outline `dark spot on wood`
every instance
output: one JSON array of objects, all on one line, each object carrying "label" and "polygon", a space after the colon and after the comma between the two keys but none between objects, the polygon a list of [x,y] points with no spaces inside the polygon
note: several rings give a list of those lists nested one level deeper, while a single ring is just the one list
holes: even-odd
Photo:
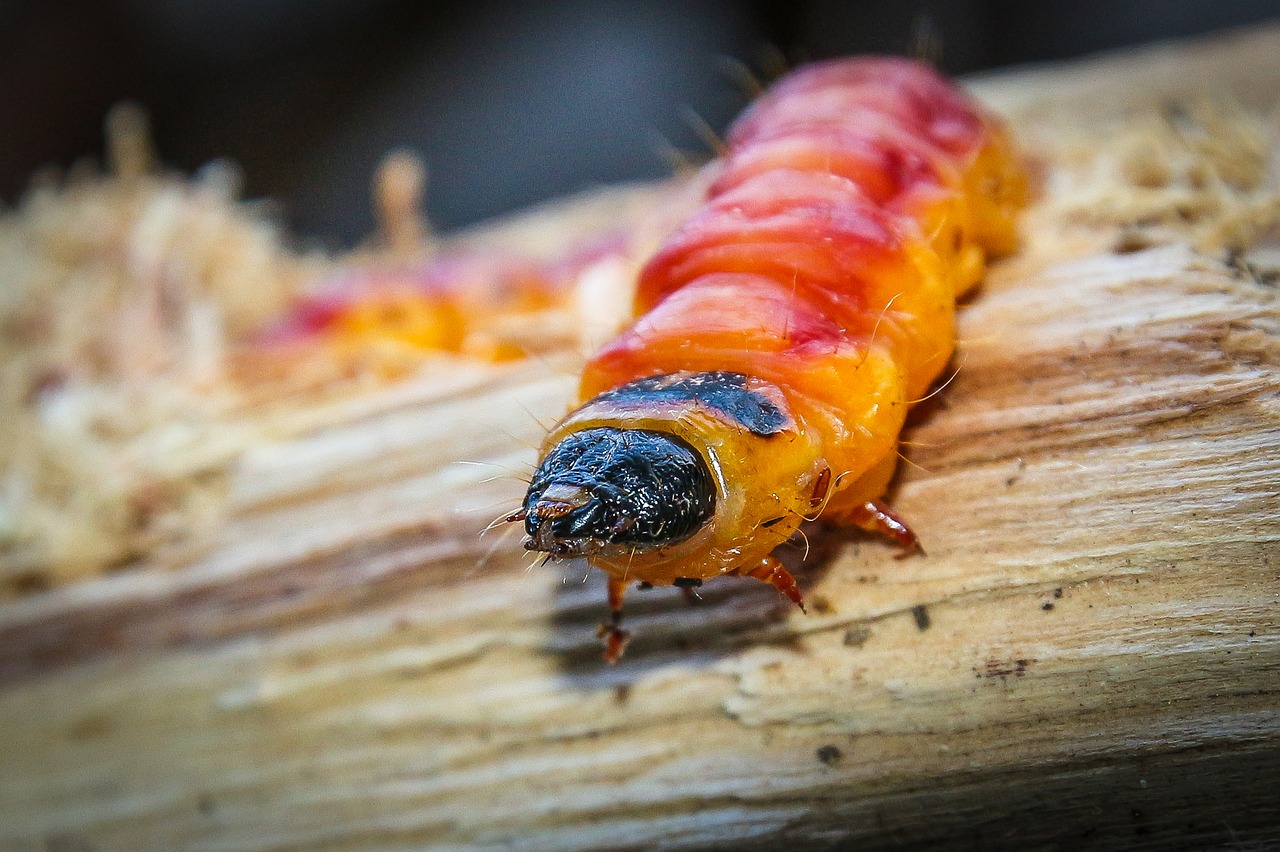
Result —
[{"label": "dark spot on wood", "polygon": [[913,607],[911,612],[917,628],[922,632],[928,630],[931,625],[931,619],[926,606],[922,604]]},{"label": "dark spot on wood", "polygon": [[[765,644],[774,647],[788,650],[798,655],[807,656],[812,655],[812,650],[802,634],[784,634],[767,640]],[[780,609],[776,617],[782,618],[784,613],[790,613],[792,604]]]},{"label": "dark spot on wood", "polygon": [[23,596],[48,591],[51,587],[48,577],[43,574],[33,572],[21,574],[11,578],[6,584],[10,592],[15,596]]},{"label": "dark spot on wood", "polygon": [[1063,597],[1063,587],[1058,587],[1053,590],[1053,596],[1055,599],[1059,599]]},{"label": "dark spot on wood", "polygon": [[1128,254],[1137,252],[1151,247],[1155,244],[1148,234],[1136,229],[1131,228],[1123,231],[1119,234],[1113,246],[1114,252],[1118,254]]},{"label": "dark spot on wood", "polygon": [[208,794],[200,794],[197,799],[197,809],[199,813],[205,816],[210,816],[216,811],[216,804],[212,796]]},{"label": "dark spot on wood", "polygon": [[1011,676],[1016,677],[1022,677],[1031,664],[1037,661],[1033,658],[1020,658],[1013,660],[1003,660],[989,659],[982,668],[974,667],[975,675],[980,678],[999,678],[1004,680]]},{"label": "dark spot on wood", "polygon": [[1054,604],[1051,602],[1047,602],[1042,605],[1042,610],[1047,611],[1052,611],[1054,608]]},{"label": "dark spot on wood", "polygon": [[629,683],[623,683],[618,685],[614,688],[613,697],[615,703],[620,706],[624,706],[628,703],[633,686]]},{"label": "dark spot on wood", "polygon": [[78,835],[66,833],[56,833],[45,836],[45,846],[46,852],[96,852],[97,848],[90,840]]},{"label": "dark spot on wood", "polygon": [[842,751],[836,745],[824,745],[816,750],[816,756],[824,765],[831,766],[839,762],[843,755]]},{"label": "dark spot on wood", "polygon": [[822,595],[815,595],[810,598],[809,603],[815,613],[821,615],[831,614],[834,610],[833,606],[828,598]]},{"label": "dark spot on wood", "polygon": [[1233,247],[1228,249],[1224,261],[1232,277],[1238,280],[1248,280],[1261,286],[1274,287],[1280,280],[1280,268],[1270,267],[1260,267],[1250,262],[1243,252],[1239,248]]},{"label": "dark spot on wood", "polygon": [[78,741],[87,741],[101,739],[111,733],[113,726],[109,718],[103,715],[94,714],[83,718],[71,726],[67,733],[70,739]]},{"label": "dark spot on wood", "polygon": [[69,379],[65,371],[52,369],[41,372],[31,383],[24,398],[25,404],[32,405],[38,402],[40,398],[57,391],[66,385]]},{"label": "dark spot on wood", "polygon": [[868,628],[862,627],[856,627],[846,630],[843,639],[843,645],[851,647],[861,647],[868,641],[871,636],[871,632]]},{"label": "dark spot on wood", "polygon": [[1230,271],[1234,277],[1240,277],[1239,273],[1243,271],[1240,265],[1243,255],[1242,251],[1238,247],[1232,246],[1226,247],[1223,263]]}]

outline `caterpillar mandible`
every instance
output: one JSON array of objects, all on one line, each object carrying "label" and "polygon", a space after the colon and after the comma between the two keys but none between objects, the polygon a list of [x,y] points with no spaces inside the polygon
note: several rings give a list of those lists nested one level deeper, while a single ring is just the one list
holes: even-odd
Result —
[{"label": "caterpillar mandible", "polygon": [[557,557],[582,557],[607,573],[611,618],[601,628],[607,662],[617,661],[629,636],[621,627],[621,602],[628,582],[690,587],[720,575],[744,575],[769,583],[803,608],[803,594],[773,551],[812,516],[887,534],[905,547],[915,547],[915,533],[880,500],[896,467],[898,437],[911,401],[921,398],[954,352],[956,298],[982,278],[986,258],[1015,247],[1015,217],[1028,185],[1004,128],[959,89],[923,64],[899,58],[865,57],[808,65],[777,82],[733,125],[701,208],[664,242],[639,273],[631,326],[589,360],[580,383],[580,405],[547,436],[522,507],[506,520],[525,523],[525,547]]}]

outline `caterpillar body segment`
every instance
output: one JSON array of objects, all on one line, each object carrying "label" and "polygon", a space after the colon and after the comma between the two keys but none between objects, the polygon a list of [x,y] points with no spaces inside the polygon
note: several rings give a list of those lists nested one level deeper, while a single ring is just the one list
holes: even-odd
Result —
[{"label": "caterpillar body segment", "polygon": [[[609,574],[614,617],[604,628],[607,659],[616,659],[625,643],[619,612],[625,583],[682,584],[735,573],[767,581],[799,604],[802,599],[791,576],[771,554],[811,516],[883,532],[907,547],[916,542],[909,528],[879,501],[896,467],[898,437],[910,403],[924,396],[953,353],[955,300],[982,277],[986,257],[1013,249],[1015,216],[1027,186],[1003,129],[961,91],[927,67],[904,59],[863,58],[819,64],[796,72],[762,96],[734,126],[702,207],[664,242],[638,275],[633,324],[589,361],[580,386],[581,406],[551,431],[522,512],[529,548],[562,555],[582,555]],[[672,484],[713,483],[713,504],[690,514],[690,500],[673,498]],[[628,470],[629,493],[620,493],[618,468]],[[671,476],[677,455],[684,474]]]}]

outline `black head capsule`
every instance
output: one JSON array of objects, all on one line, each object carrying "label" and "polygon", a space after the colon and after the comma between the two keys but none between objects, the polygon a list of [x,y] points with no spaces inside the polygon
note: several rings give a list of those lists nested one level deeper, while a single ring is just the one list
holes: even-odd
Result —
[{"label": "black head capsule", "polygon": [[578,556],[604,552],[645,551],[681,541],[699,531],[715,512],[716,484],[701,454],[675,435],[650,431],[599,427],[570,433],[547,454],[535,472],[524,503],[526,548],[561,556]]}]

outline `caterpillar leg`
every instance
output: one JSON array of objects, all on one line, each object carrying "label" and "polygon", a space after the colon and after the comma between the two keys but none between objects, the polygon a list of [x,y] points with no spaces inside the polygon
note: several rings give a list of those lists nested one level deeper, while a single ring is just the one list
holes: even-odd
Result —
[{"label": "caterpillar leg", "polygon": [[608,580],[608,600],[611,612],[609,621],[601,624],[597,631],[597,636],[603,640],[604,646],[603,659],[610,664],[616,663],[622,656],[631,634],[621,628],[622,616],[622,604],[627,585],[626,581],[610,576]]},{"label": "caterpillar leg", "polygon": [[796,583],[795,579],[787,569],[776,557],[770,555],[763,558],[756,567],[749,569],[739,569],[738,574],[754,578],[771,585],[806,612],[803,600],[803,596]]},{"label": "caterpillar leg", "polygon": [[681,589],[686,603],[693,605],[701,603],[701,599],[697,594],[697,589],[703,585],[703,580],[695,578],[676,578],[673,584]]},{"label": "caterpillar leg", "polygon": [[914,551],[923,552],[916,535],[902,518],[886,505],[878,500],[869,500],[849,511],[845,522],[867,531],[887,537],[902,547],[906,554]]}]

